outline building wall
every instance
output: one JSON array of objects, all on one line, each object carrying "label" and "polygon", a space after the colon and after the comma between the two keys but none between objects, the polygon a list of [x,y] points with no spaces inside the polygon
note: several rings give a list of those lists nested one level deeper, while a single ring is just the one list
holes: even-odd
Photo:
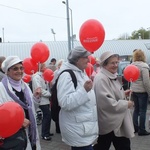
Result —
[{"label": "building wall", "polygon": [[[144,50],[147,57],[147,62],[150,63],[150,51],[148,46],[146,45],[150,45],[150,40],[106,40],[100,48],[96,51],[95,51],[93,55],[98,58],[99,58],[102,53],[109,50],[120,55],[132,55],[133,50],[136,49],[140,49]],[[25,42],[13,43],[9,42],[11,43],[0,43],[0,55],[3,56],[18,55],[21,59],[25,59],[26,58],[31,57],[30,54],[32,46],[37,42]],[[50,56],[46,63],[49,63],[51,58],[56,58],[57,60],[62,59],[67,59],[67,56],[69,52],[68,49],[68,42],[66,41],[47,41],[42,43],[45,43],[49,48],[50,52]],[[81,45],[79,41],[75,41],[74,44],[74,46]]]}]

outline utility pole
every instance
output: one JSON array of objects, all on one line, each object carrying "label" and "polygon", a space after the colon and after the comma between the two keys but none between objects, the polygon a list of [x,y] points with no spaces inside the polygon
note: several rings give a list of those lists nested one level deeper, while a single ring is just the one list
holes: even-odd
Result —
[{"label": "utility pole", "polygon": [[2,28],[2,32],[3,38],[2,40],[4,44],[4,28]]},{"label": "utility pole", "polygon": [[68,33],[67,31],[68,35],[68,50],[70,53],[71,48],[71,44],[70,33],[70,24],[69,11],[69,4],[68,0],[66,0],[66,7],[67,21],[67,29]]},{"label": "utility pole", "polygon": [[54,41],[56,41],[55,37],[55,33],[56,34],[52,28],[51,27],[51,31],[54,37]]}]

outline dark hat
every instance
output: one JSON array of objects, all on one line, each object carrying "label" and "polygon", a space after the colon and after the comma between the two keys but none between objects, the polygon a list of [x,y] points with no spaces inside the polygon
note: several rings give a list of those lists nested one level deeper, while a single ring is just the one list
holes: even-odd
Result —
[{"label": "dark hat", "polygon": [[85,49],[85,48],[81,46],[76,46],[78,47],[73,48],[70,52],[67,59],[68,59],[69,62],[76,62],[79,58],[86,57],[92,54],[93,53],[91,53]]}]

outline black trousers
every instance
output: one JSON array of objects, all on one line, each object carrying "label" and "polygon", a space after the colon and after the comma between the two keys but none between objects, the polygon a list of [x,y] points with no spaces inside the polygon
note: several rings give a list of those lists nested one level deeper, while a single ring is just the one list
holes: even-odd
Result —
[{"label": "black trousers", "polygon": [[50,132],[51,118],[51,113],[49,104],[45,105],[41,105],[39,106],[42,111],[43,115],[42,125],[41,134],[42,137],[49,137],[50,136]]},{"label": "black trousers", "polygon": [[93,150],[109,150],[109,149],[111,145],[111,142],[115,148],[115,150],[131,150],[130,145],[130,139],[125,137],[116,137],[114,134],[114,132],[110,132],[110,133],[103,135],[99,135],[97,142],[97,144],[95,144],[93,148],[95,149]]}]

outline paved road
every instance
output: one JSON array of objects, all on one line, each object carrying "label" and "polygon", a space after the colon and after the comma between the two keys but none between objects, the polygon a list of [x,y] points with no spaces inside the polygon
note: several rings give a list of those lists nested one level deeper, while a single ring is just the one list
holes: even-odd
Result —
[{"label": "paved road", "polygon": [[[54,135],[52,138],[52,141],[45,141],[41,139],[41,144],[42,150],[70,150],[70,147],[65,144],[61,141],[61,135],[56,133],[55,132],[55,126],[53,121],[52,123],[52,127],[51,132],[55,134]],[[132,150],[150,150],[150,135],[148,136],[139,136],[136,134],[134,138],[131,139]],[[148,128],[148,118],[150,115],[150,106],[148,107],[147,116],[147,121],[146,126],[147,124],[147,130],[150,131]],[[113,145],[110,150],[114,150]],[[40,131],[40,125],[39,127],[39,133]]]}]

